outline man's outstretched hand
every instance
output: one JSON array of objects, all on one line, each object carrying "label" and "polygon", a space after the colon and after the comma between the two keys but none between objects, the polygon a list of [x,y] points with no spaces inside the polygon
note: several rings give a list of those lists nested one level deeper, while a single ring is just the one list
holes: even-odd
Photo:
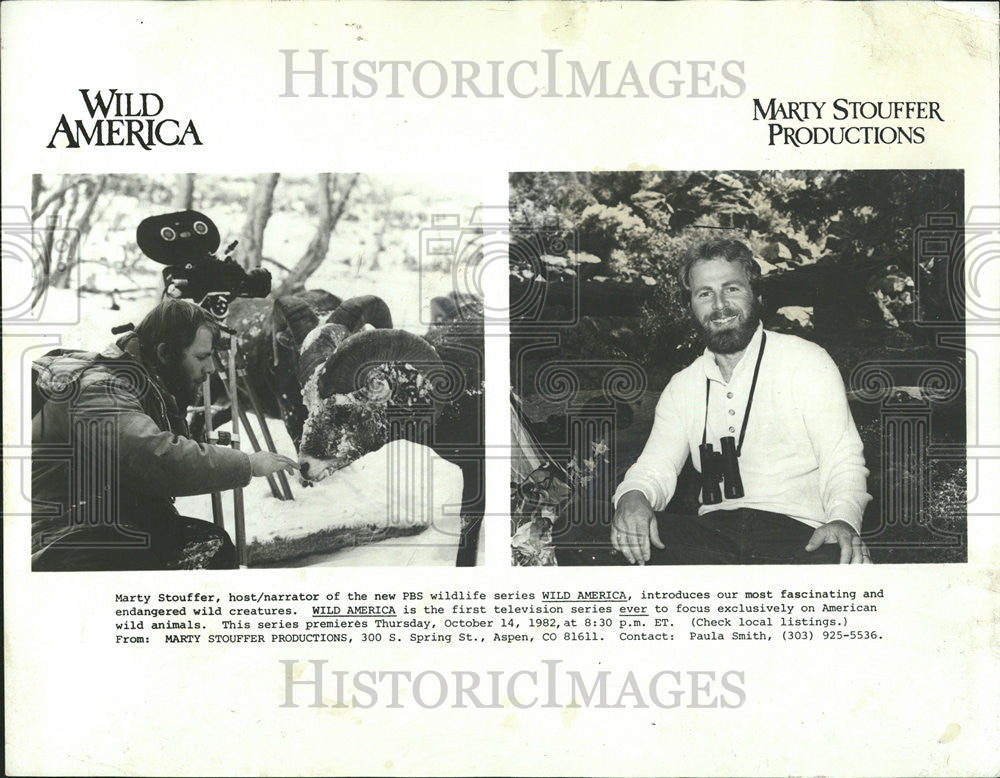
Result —
[{"label": "man's outstretched hand", "polygon": [[665,548],[660,539],[655,515],[646,497],[642,492],[634,490],[628,492],[620,498],[613,518],[611,530],[611,542],[613,547],[624,555],[631,564],[645,564],[650,558],[650,543],[661,549]]},{"label": "man's outstretched hand", "polygon": [[267,476],[282,470],[290,474],[299,469],[296,461],[286,456],[268,451],[260,451],[248,455],[251,462],[252,474],[254,477],[263,476]]},{"label": "man's outstretched hand", "polygon": [[851,525],[841,520],[834,520],[816,529],[805,548],[806,551],[814,551],[822,545],[836,543],[840,545],[840,564],[871,564],[870,555],[860,537]]}]

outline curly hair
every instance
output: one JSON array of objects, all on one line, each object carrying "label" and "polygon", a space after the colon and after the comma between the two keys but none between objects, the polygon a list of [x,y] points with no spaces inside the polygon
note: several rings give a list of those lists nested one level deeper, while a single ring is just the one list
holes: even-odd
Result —
[{"label": "curly hair", "polygon": [[696,244],[688,249],[678,269],[678,283],[684,292],[690,292],[690,275],[692,267],[698,262],[719,259],[740,264],[743,268],[750,282],[753,293],[758,296],[761,291],[761,268],[747,245],[739,240],[729,239],[710,239]]},{"label": "curly hair", "polygon": [[194,303],[186,300],[167,297],[160,301],[143,319],[135,330],[144,358],[154,363],[160,362],[157,356],[157,348],[161,343],[165,345],[169,361],[177,360],[182,352],[192,344],[200,327],[206,327],[212,332],[213,347],[219,347],[221,332],[219,324],[211,314]]}]

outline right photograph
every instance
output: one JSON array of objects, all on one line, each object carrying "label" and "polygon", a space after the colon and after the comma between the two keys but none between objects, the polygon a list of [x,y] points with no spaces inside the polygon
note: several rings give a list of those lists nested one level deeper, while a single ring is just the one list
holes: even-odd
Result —
[{"label": "right photograph", "polygon": [[640,171],[510,173],[509,287],[511,398],[511,559],[514,566],[623,565],[953,563],[967,561],[967,521],[964,174],[961,170]]}]

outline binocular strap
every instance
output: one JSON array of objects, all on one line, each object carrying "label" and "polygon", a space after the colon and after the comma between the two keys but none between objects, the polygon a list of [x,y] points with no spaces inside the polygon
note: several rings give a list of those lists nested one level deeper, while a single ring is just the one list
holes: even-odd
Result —
[{"label": "binocular strap", "polygon": [[[758,378],[766,341],[766,332],[762,331],[762,335],[760,347],[755,367],[739,439],[736,450],[737,456],[739,456],[741,451],[746,431],[752,403]],[[706,406],[702,445],[707,442],[707,425],[711,384],[711,379],[706,378]]]}]

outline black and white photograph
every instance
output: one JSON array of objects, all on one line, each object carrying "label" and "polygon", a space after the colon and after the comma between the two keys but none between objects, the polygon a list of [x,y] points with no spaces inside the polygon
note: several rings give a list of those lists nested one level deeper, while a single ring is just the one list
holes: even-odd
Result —
[{"label": "black and white photograph", "polygon": [[0,3],[0,271],[3,410],[4,772],[11,775],[314,776],[989,776],[998,774],[997,560],[1000,556],[1000,44],[996,1],[761,2],[258,0],[22,0]]},{"label": "black and white photograph", "polygon": [[966,561],[965,366],[963,260],[963,173],[951,170],[816,170],[812,171],[545,172],[511,174],[512,557],[516,565],[901,563]]},{"label": "black and white photograph", "polygon": [[482,293],[460,287],[476,261],[476,176],[441,183],[421,176],[346,174],[228,176],[193,174],[167,176],[109,174],[34,176],[32,201],[37,253],[31,292],[33,308],[79,309],[79,322],[64,328],[60,346],[32,360],[32,569],[38,571],[223,569],[239,567],[476,565],[484,491],[482,471]]}]

